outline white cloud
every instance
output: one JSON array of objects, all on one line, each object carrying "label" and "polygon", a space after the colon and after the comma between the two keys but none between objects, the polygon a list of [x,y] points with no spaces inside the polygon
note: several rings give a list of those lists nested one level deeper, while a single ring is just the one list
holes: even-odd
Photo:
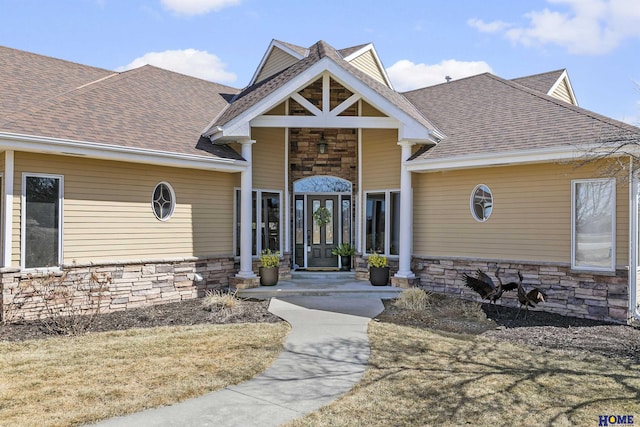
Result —
[{"label": "white cloud", "polygon": [[226,66],[218,57],[205,51],[201,51],[193,49],[186,49],[184,50],[169,50],[162,52],[151,52],[133,60],[132,62],[125,66],[117,68],[117,71],[124,71],[139,67],[147,64],[199,78],[212,81],[219,83],[233,83],[238,77],[233,73],[225,70]]},{"label": "white cloud", "polygon": [[218,11],[224,8],[240,4],[241,0],[160,0],[166,9],[172,10],[180,14],[189,15],[200,15]]},{"label": "white cloud", "polygon": [[529,21],[527,26],[511,26],[500,21],[486,23],[478,19],[469,19],[468,24],[482,32],[503,32],[506,37],[514,43],[529,46],[557,45],[563,47],[571,54],[603,54],[612,51],[625,40],[629,39],[640,38],[640,8],[637,1],[623,0],[547,0],[548,4],[564,6],[564,11],[552,10],[545,8],[540,11],[532,11],[524,15]]},{"label": "white cloud", "polygon": [[467,21],[468,25],[475,28],[481,32],[488,33],[493,33],[502,31],[512,26],[513,25],[502,21],[495,21],[487,23],[479,19],[473,18]]},{"label": "white cloud", "polygon": [[416,64],[408,60],[400,60],[387,68],[387,72],[396,90],[401,91],[405,91],[447,82],[445,77],[449,76],[454,80],[487,72],[492,72],[491,68],[485,61],[469,61],[445,60],[437,64],[432,65],[424,64]]}]

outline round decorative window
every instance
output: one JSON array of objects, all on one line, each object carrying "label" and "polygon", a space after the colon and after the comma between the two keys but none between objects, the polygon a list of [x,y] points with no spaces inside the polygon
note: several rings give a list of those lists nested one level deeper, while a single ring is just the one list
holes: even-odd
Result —
[{"label": "round decorative window", "polygon": [[476,186],[471,194],[470,205],[471,212],[473,216],[477,221],[482,222],[486,221],[491,216],[493,205],[493,198],[491,190],[486,185],[482,184]]},{"label": "round decorative window", "polygon": [[162,221],[168,220],[172,216],[175,206],[175,194],[171,186],[167,182],[162,182],[157,184],[154,190],[152,198],[152,206],[155,216]]}]

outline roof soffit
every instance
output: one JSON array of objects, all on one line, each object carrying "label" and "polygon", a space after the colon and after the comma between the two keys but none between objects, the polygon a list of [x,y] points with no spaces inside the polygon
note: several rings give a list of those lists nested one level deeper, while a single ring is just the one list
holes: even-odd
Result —
[{"label": "roof soffit", "polygon": [[[379,127],[399,128],[399,135],[404,139],[410,139],[418,141],[431,141],[433,133],[438,133],[433,126],[429,126],[427,121],[420,122],[377,91],[330,58],[325,56],[315,63],[229,121],[222,127],[210,130],[207,134],[214,140],[225,140],[249,138],[251,126],[292,127]],[[315,116],[263,116],[269,111],[289,98],[299,101],[298,92],[322,77],[327,75],[354,94],[349,101],[351,105],[361,98],[388,117],[365,117],[357,116],[341,117],[335,112],[336,108],[322,111],[314,110]]]}]

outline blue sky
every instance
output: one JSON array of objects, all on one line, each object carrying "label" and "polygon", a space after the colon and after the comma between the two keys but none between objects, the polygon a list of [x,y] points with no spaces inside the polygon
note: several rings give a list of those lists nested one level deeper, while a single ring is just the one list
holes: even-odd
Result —
[{"label": "blue sky", "polygon": [[640,0],[443,0],[388,1],[334,0],[314,1],[270,0],[0,0],[0,44],[6,46],[112,70],[124,70],[145,62],[237,87],[246,86],[272,38],[307,47],[322,39],[339,49],[372,41],[397,90],[406,90],[442,82],[447,74],[455,79],[487,71],[507,79],[567,68],[580,106],[636,125],[640,123]]}]

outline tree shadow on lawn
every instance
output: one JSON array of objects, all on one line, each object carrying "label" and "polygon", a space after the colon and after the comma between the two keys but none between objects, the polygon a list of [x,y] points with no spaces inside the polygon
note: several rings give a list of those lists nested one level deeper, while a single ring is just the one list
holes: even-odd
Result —
[{"label": "tree shadow on lawn", "polygon": [[[308,416],[295,421],[290,425],[393,425],[397,426],[474,424],[481,425],[597,425],[599,415],[615,414],[640,416],[640,368],[633,361],[614,360],[586,353],[580,355],[553,349],[486,340],[482,335],[474,336],[385,323],[372,322],[369,329],[372,351],[367,372],[353,390],[335,402]],[[331,357],[332,350],[325,349],[324,357]]]},{"label": "tree shadow on lawn", "polygon": [[640,368],[630,361],[609,359],[587,354],[581,356],[541,347],[530,347],[503,342],[484,341],[483,337],[411,330],[400,328],[381,340],[375,339],[374,353],[371,361],[373,377],[367,377],[368,384],[389,382],[396,385],[391,393],[401,399],[419,400],[430,410],[426,414],[428,422],[449,423],[474,423],[478,425],[504,425],[516,423],[526,425],[586,425],[597,423],[599,414],[640,414]]}]

